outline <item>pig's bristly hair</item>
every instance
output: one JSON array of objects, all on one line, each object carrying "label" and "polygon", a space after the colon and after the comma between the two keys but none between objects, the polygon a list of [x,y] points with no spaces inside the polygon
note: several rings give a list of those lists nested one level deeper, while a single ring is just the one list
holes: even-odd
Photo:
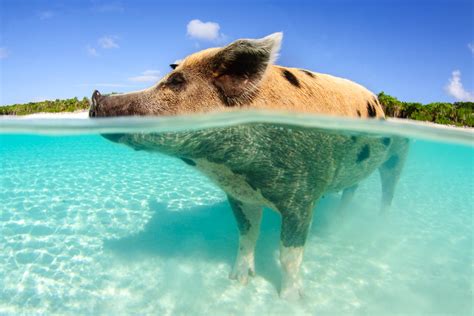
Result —
[{"label": "pig's bristly hair", "polygon": [[261,43],[264,47],[269,47],[269,52],[270,54],[268,64],[274,64],[278,58],[279,56],[279,52],[281,47],[281,43],[283,38],[283,33],[281,32],[276,32],[256,41]]}]

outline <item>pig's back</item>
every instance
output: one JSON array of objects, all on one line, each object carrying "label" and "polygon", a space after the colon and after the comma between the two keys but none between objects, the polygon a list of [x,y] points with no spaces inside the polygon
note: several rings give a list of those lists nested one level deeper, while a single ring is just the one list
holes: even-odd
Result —
[{"label": "pig's back", "polygon": [[276,110],[294,112],[300,112],[329,115],[345,116],[352,117],[384,117],[384,112],[376,96],[366,88],[356,83],[349,80],[325,74],[317,73],[302,69],[277,66],[272,66],[268,71],[264,78],[259,92],[254,98],[250,107],[268,110]]}]

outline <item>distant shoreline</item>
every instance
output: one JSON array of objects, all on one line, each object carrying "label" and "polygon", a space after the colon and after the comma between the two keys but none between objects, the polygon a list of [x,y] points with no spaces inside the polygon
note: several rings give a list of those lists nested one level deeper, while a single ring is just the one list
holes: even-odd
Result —
[{"label": "distant shoreline", "polygon": [[[452,103],[444,102],[435,102],[427,104],[400,101],[396,98],[382,92],[377,95],[378,99],[384,110],[386,118],[398,118],[410,121],[429,122],[436,126],[474,127],[474,102],[456,102]],[[0,116],[10,116],[30,118],[88,118],[87,112],[90,105],[90,100],[84,97],[81,101],[76,97],[69,99],[60,99],[38,102],[32,102],[25,104],[17,104],[6,106],[0,106]]]}]

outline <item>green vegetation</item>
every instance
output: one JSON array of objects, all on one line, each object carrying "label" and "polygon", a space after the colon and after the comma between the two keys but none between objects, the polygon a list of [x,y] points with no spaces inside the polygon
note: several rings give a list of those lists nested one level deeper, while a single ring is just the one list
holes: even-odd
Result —
[{"label": "green vegetation", "polygon": [[[465,102],[445,103],[437,102],[424,105],[420,103],[404,102],[400,101],[394,97],[381,92],[378,96],[380,102],[384,108],[385,113],[388,117],[405,118],[414,120],[427,121],[442,124],[446,124],[458,126],[465,126],[474,127],[474,102]],[[32,102],[25,104],[17,104],[6,106],[0,106],[0,115],[23,115],[41,112],[71,112],[79,110],[84,110],[89,108],[89,99],[85,98],[80,100],[76,97],[71,99],[36,102]]]},{"label": "green vegetation", "polygon": [[465,126],[474,127],[474,102],[463,102],[447,103],[437,102],[424,105],[420,103],[404,102],[400,101],[394,97],[388,95],[382,92],[377,96],[384,109],[386,116],[400,118],[406,118],[414,120],[434,122],[434,123],[461,126]]},{"label": "green vegetation", "polygon": [[76,98],[61,100],[57,99],[53,101],[32,102],[25,104],[17,104],[6,106],[0,106],[0,115],[25,115],[34,113],[45,112],[53,113],[62,112],[72,112],[80,110],[84,110],[89,108],[89,100],[85,97],[80,101],[76,96]]}]

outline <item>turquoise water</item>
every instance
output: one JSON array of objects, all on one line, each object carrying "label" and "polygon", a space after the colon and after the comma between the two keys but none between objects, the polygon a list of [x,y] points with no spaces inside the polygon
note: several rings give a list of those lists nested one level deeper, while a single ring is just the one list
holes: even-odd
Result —
[{"label": "turquoise water", "polygon": [[256,256],[256,275],[246,287],[228,279],[238,245],[238,231],[224,193],[200,173],[180,160],[160,154],[134,150],[108,141],[97,134],[103,132],[163,131],[204,128],[251,121],[257,116],[240,115],[234,120],[217,117],[184,118],[157,120],[109,120],[92,122],[88,120],[0,120],[1,191],[0,200],[0,313],[57,313],[61,314],[130,313],[163,315],[178,314],[350,314],[361,315],[428,314],[471,315],[473,311],[473,258],[474,152],[472,131],[433,128],[416,124],[306,117],[260,116],[259,120],[325,128],[332,133],[371,133],[375,136],[398,134],[410,138],[411,146],[390,213],[385,216],[379,216],[380,194],[380,178],[376,172],[361,183],[348,213],[342,218],[335,212],[341,194],[325,194],[315,213],[302,268],[306,296],[301,301],[289,302],[279,298],[280,273],[278,257],[280,215],[270,210],[265,210]]}]

